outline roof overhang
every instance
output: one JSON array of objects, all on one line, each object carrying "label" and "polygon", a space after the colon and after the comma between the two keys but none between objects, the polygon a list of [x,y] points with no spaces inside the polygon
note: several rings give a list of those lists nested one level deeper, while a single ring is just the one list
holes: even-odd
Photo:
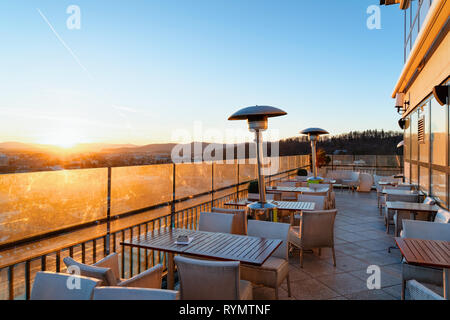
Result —
[{"label": "roof overhang", "polygon": [[[399,78],[392,93],[392,98],[396,97],[397,93],[406,93],[413,79],[423,68],[426,62],[425,61],[430,49],[442,30],[444,30],[449,18],[450,12],[450,0],[435,0],[432,4],[425,20],[407,60],[403,68]],[[406,116],[407,112],[403,115]]]},{"label": "roof overhang", "polygon": [[389,5],[400,4],[400,9],[403,10],[408,9],[410,5],[410,0],[380,0],[380,5]]}]

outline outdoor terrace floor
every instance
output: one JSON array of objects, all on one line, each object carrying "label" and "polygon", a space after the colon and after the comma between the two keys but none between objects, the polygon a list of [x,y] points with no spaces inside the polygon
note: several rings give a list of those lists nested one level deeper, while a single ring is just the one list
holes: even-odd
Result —
[{"label": "outdoor terrace floor", "polygon": [[[295,250],[290,257],[290,273],[292,297],[288,297],[286,282],[283,283],[279,293],[280,299],[309,300],[343,299],[382,300],[391,300],[400,299],[401,287],[401,255],[398,249],[394,249],[388,254],[388,247],[395,244],[392,232],[388,235],[385,231],[384,221],[377,207],[376,192],[363,193],[335,190],[338,213],[335,224],[335,244],[337,267],[333,266],[331,254],[331,249],[323,249],[320,257],[315,253],[304,253],[304,267],[300,269],[299,258],[299,251]],[[369,290],[366,283],[369,276],[366,269],[371,265],[378,265],[381,270],[381,289]],[[274,289],[262,287],[255,287],[254,292],[254,299],[274,299]]]}]

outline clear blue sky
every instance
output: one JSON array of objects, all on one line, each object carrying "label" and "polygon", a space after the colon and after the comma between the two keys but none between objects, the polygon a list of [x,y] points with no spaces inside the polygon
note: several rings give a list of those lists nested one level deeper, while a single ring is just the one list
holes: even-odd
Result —
[{"label": "clear blue sky", "polygon": [[[293,137],[304,127],[319,126],[337,134],[354,130],[374,129],[397,130],[397,118],[390,95],[402,68],[403,15],[397,6],[381,8],[381,30],[369,30],[366,26],[368,5],[378,4],[379,0],[313,1],[218,0],[96,1],[21,1],[5,0],[0,2],[0,36],[2,43],[0,54],[0,141],[20,141],[58,143],[65,139],[81,142],[147,143],[171,141],[174,130],[181,129],[192,130],[195,121],[202,121],[204,129],[246,129],[246,123],[227,121],[228,116],[241,107],[258,104],[278,106],[288,112],[287,116],[270,120],[269,127],[280,130],[280,137]],[[68,30],[66,8],[73,3],[81,8],[81,30]],[[60,41],[40,14],[38,8],[73,53],[78,61]]]}]

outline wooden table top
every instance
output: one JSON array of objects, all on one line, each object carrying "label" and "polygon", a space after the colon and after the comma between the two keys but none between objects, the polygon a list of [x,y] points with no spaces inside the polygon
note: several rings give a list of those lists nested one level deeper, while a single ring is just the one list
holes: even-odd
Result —
[{"label": "wooden table top", "polygon": [[277,206],[277,209],[284,210],[289,210],[296,211],[307,210],[309,211],[314,210],[315,206],[315,202],[310,202],[290,201],[271,201],[272,203],[273,204]]},{"label": "wooden table top", "polygon": [[[315,206],[315,202],[311,202],[289,201],[281,201],[269,200],[266,202],[274,203],[277,207],[277,209],[284,210],[301,211],[301,210],[305,211],[309,211],[314,210]],[[237,201],[233,201],[225,203],[225,205],[230,206],[239,206],[244,207],[253,202],[246,199],[241,199]]]},{"label": "wooden table top", "polygon": [[[201,257],[229,261],[239,261],[246,264],[261,266],[280,245],[282,241],[278,239],[269,239],[247,236],[231,234],[200,231],[196,230],[162,228],[134,238],[130,241],[126,241],[121,243],[123,245],[140,248],[157,250],[174,253],[191,255]],[[179,235],[186,235],[193,238],[192,242],[187,245],[181,245],[174,243]]]},{"label": "wooden table top", "polygon": [[403,190],[389,189],[385,189],[381,192],[384,194],[395,195],[418,195],[419,193],[417,191]]},{"label": "wooden table top", "polygon": [[383,181],[379,181],[378,184],[381,185],[387,185],[394,186],[398,184],[395,182]]},{"label": "wooden table top", "polygon": [[408,263],[426,266],[442,268],[450,268],[450,242],[446,241],[441,241],[418,239],[396,237],[395,240],[401,252]]},{"label": "wooden table top", "polygon": [[308,192],[325,192],[329,191],[329,187],[314,188],[306,187],[276,187],[276,189],[272,187],[267,187],[265,191],[274,193],[289,192],[301,193]]},{"label": "wooden table top", "polygon": [[421,203],[414,203],[398,201],[387,201],[386,204],[387,208],[393,210],[415,211],[416,212],[429,212],[433,213],[438,212],[439,208],[437,205],[433,205]]}]

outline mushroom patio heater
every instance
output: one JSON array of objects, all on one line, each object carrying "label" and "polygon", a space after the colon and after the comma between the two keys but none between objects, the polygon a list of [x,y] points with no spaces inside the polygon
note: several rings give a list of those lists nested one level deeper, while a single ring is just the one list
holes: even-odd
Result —
[{"label": "mushroom patio heater", "polygon": [[[394,175],[394,178],[401,178],[403,183],[405,182],[405,178],[404,174],[400,174],[398,175]],[[404,140],[400,141],[397,145],[397,149],[398,148],[404,147]],[[400,166],[399,160],[397,158],[398,165]]]},{"label": "mushroom patio heater", "polygon": [[316,145],[319,135],[328,134],[330,133],[325,130],[320,128],[309,128],[301,131],[300,133],[308,136],[311,142],[312,157],[313,167],[313,177],[308,178],[308,183],[313,183],[317,184],[321,182],[323,182],[323,178],[317,176],[317,168],[316,149]]},{"label": "mushroom patio heater", "polygon": [[274,204],[266,202],[265,181],[261,168],[263,157],[263,152],[262,131],[265,131],[268,127],[268,118],[282,116],[287,114],[285,111],[271,106],[250,106],[242,109],[236,112],[227,119],[230,120],[247,120],[248,122],[249,130],[255,132],[255,139],[257,150],[258,182],[259,186],[259,201],[249,204],[248,208],[252,211],[258,214],[264,214],[272,209],[276,207]]}]

